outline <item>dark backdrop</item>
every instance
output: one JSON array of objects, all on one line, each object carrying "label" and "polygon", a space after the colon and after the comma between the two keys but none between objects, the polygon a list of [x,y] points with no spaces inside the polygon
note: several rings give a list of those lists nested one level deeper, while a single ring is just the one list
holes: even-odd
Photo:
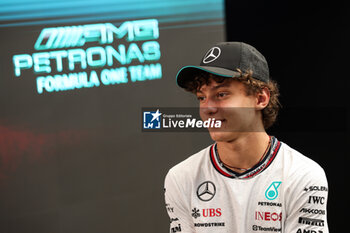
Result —
[{"label": "dark backdrop", "polygon": [[345,190],[347,188],[349,175],[347,170],[348,158],[348,153],[346,149],[349,143],[348,132],[348,77],[347,70],[349,61],[347,53],[346,38],[348,27],[345,27],[347,11],[343,2],[337,1],[319,1],[315,2],[305,1],[228,1],[226,3],[226,23],[227,40],[232,41],[244,41],[253,45],[264,54],[269,63],[271,77],[278,82],[280,87],[282,108],[277,122],[269,132],[317,162],[325,169],[329,184],[328,220],[330,232],[343,232],[348,229],[347,216],[348,197]]},{"label": "dark backdrop", "polygon": [[[171,107],[196,106],[196,99],[176,86],[175,75],[183,65],[199,63],[199,55],[214,43],[224,40],[224,2],[220,0],[151,0],[147,1],[131,0],[57,0],[53,1],[21,0],[2,0],[0,4],[0,169],[0,233],[73,233],[168,232],[169,222],[165,207],[163,182],[168,169],[212,142],[206,133],[143,133],[142,128],[142,107]],[[118,27],[127,21],[157,19],[159,28],[159,38],[155,39],[159,44],[161,56],[158,62],[162,65],[162,78],[158,79],[124,83],[113,85],[54,92],[36,93],[36,77],[48,74],[35,74],[32,69],[23,70],[21,76],[15,77],[12,59],[15,54],[32,54],[38,52],[70,49],[62,48],[38,51],[34,49],[35,42],[44,28],[103,23],[110,23]],[[121,64],[116,61],[112,67],[107,66],[84,69],[78,66],[73,72],[89,72],[94,69],[99,75],[102,69],[119,68]],[[124,36],[107,45],[117,48],[121,45],[128,47],[131,42]],[[76,46],[72,49],[88,49],[93,46],[106,47],[98,42],[89,42],[82,46]],[[53,72],[49,75],[68,72],[66,60],[63,72]],[[131,64],[140,65],[149,64],[133,60]],[[135,41],[141,49],[145,41]]]},{"label": "dark backdrop", "polygon": [[[196,14],[189,13],[188,1],[176,2],[177,6],[169,9],[182,12],[179,16],[168,19],[163,13],[169,11],[162,4],[175,2],[162,0],[156,11],[141,11],[143,15],[136,18],[149,18],[154,12],[159,13],[161,57],[163,79],[120,85],[38,95],[35,91],[35,76],[29,71],[18,79],[13,74],[12,55],[22,53],[32,53],[35,40],[44,27],[61,26],[101,22],[122,22],[131,18],[131,12],[139,7],[128,8],[129,1],[118,1],[102,6],[109,11],[108,18],[104,10],[93,19],[91,13],[102,7],[87,6],[86,2],[99,4],[93,1],[76,1],[84,11],[86,6],[88,21],[69,23],[70,19],[78,20],[73,14],[80,8],[68,8],[67,13],[73,13],[72,19],[66,17],[56,18],[48,12],[38,20],[45,20],[32,26],[9,27],[1,28],[0,81],[0,233],[49,232],[67,233],[72,232],[168,232],[168,218],[165,210],[163,196],[163,179],[169,168],[210,143],[208,135],[204,133],[142,133],[140,127],[142,107],[169,107],[196,106],[196,102],[191,95],[176,87],[175,74],[182,65],[199,63],[199,56],[213,44],[224,39],[220,11],[211,13],[212,5],[203,5],[203,1],[194,1],[197,5],[189,9],[204,11]],[[303,2],[269,1],[227,1],[226,2],[227,40],[247,42],[255,46],[267,57],[273,78],[280,84],[282,108],[280,116],[270,133],[319,163],[326,169],[330,188],[329,203],[329,224],[331,232],[341,232],[342,228],[347,226],[346,219],[347,158],[345,150],[347,133],[347,58],[345,50],[345,6],[334,2],[321,2],[314,5],[307,5]],[[7,1],[11,9],[18,9],[25,14],[28,9],[19,1]],[[122,6],[126,8],[124,13],[120,15],[115,13]],[[64,6],[70,2],[56,1]],[[8,11],[5,15],[13,17]]]}]

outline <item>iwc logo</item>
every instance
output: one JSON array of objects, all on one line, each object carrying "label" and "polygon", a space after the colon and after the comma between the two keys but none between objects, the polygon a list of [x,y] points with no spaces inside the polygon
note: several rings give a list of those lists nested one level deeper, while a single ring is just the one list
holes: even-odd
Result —
[{"label": "iwc logo", "polygon": [[205,63],[206,64],[211,62],[215,60],[219,57],[221,53],[221,49],[218,47],[214,47],[210,49],[205,55],[203,59],[203,63]]},{"label": "iwc logo", "polygon": [[200,200],[205,201],[209,201],[215,196],[216,192],[216,188],[213,182],[209,181],[206,181],[199,185],[199,187],[197,189],[197,196]]}]

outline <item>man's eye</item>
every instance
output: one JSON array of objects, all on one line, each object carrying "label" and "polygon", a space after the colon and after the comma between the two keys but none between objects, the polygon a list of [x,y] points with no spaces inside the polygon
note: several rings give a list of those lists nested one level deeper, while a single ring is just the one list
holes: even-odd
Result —
[{"label": "man's eye", "polygon": [[219,94],[218,92],[218,97],[223,97],[227,96],[227,93],[225,92],[220,92]]},{"label": "man's eye", "polygon": [[197,96],[197,99],[200,101],[202,101],[206,98],[202,96],[201,96]]}]

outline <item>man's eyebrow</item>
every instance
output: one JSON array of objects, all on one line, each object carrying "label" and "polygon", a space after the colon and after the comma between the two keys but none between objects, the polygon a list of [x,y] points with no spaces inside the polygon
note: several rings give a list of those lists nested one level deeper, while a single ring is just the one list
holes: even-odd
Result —
[{"label": "man's eyebrow", "polygon": [[212,87],[212,89],[217,89],[223,87],[227,87],[231,84],[229,82],[225,82],[216,86]]},{"label": "man's eyebrow", "polygon": [[[229,82],[226,82],[222,83],[213,87],[209,88],[214,90],[217,89],[218,89],[222,87],[227,87],[231,84]],[[197,93],[202,93],[201,89],[200,89],[195,92]]]}]

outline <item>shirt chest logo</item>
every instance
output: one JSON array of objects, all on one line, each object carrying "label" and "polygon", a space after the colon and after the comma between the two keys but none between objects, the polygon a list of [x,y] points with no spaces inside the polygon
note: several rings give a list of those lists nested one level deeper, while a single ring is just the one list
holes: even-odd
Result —
[{"label": "shirt chest logo", "polygon": [[198,198],[202,201],[209,201],[215,196],[216,192],[216,188],[213,182],[209,181],[206,181],[204,182],[198,186],[197,191],[196,193]]},{"label": "shirt chest logo", "polygon": [[273,181],[275,182],[272,182],[270,186],[266,189],[265,193],[265,197],[269,200],[273,200],[277,198],[278,196],[278,189],[282,182],[278,181]]}]

